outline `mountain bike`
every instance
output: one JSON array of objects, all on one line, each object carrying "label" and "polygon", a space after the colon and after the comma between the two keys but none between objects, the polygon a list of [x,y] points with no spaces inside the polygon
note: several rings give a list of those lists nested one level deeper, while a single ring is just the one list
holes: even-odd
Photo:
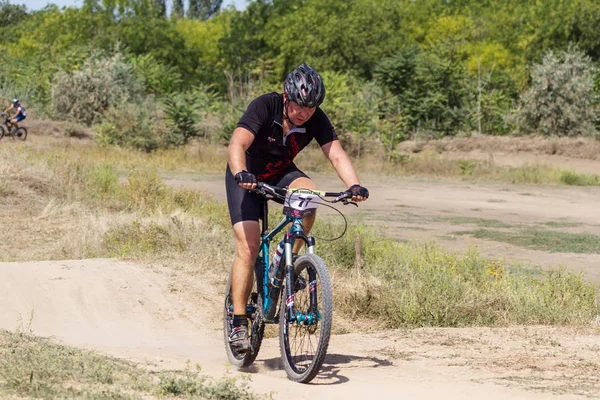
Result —
[{"label": "mountain bike", "polygon": [[[17,139],[26,140],[27,136],[27,129],[23,127],[16,127],[11,121],[10,117],[5,117],[4,124],[6,126],[0,125],[0,140],[5,136],[12,136],[13,139]],[[2,112],[2,117],[6,116]]]},{"label": "mountain bike", "polygon": [[[281,358],[288,377],[295,382],[309,383],[319,372],[325,357],[331,332],[333,303],[331,282],[325,262],[315,253],[315,237],[303,233],[302,219],[316,211],[316,205],[328,203],[357,204],[351,201],[351,194],[347,192],[327,192],[304,189],[286,189],[259,182],[255,190],[263,199],[262,233],[259,253],[255,263],[255,278],[252,291],[246,309],[246,315],[249,319],[249,331],[251,350],[240,354],[230,344],[228,339],[233,327],[233,306],[231,296],[231,272],[227,283],[224,307],[224,337],[227,356],[232,364],[239,368],[249,367],[255,360],[260,349],[266,323],[279,323],[279,338]],[[291,227],[284,237],[284,250],[279,263],[270,268],[269,247],[272,240],[291,223]],[[270,231],[268,220],[268,200],[274,200],[283,204],[284,218]],[[292,249],[296,240],[302,240],[307,248],[307,253],[298,256],[292,255]]]}]

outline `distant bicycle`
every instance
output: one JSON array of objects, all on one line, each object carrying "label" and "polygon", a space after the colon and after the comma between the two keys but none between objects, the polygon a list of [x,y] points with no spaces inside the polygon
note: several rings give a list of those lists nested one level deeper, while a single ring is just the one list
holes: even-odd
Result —
[{"label": "distant bicycle", "polygon": [[5,116],[5,113],[1,113],[2,117],[5,117],[4,125],[0,125],[0,140],[5,136],[10,136],[14,139],[20,139],[24,141],[27,137],[27,129],[23,127],[17,127],[12,123],[10,118]]}]

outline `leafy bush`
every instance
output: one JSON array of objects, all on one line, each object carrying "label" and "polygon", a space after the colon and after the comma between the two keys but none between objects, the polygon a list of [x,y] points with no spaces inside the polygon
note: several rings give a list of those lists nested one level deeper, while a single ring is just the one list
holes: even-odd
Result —
[{"label": "leafy bush", "polygon": [[364,143],[377,134],[380,143],[391,143],[391,136],[394,132],[396,143],[398,135],[395,131],[396,126],[387,123],[388,120],[398,120],[397,116],[393,115],[394,109],[386,119],[381,119],[386,98],[381,87],[375,82],[362,80],[345,73],[326,72],[322,73],[327,90],[326,100],[323,104],[323,108],[335,127],[344,147],[349,153],[359,156],[364,152]]},{"label": "leafy bush", "polygon": [[171,93],[181,87],[182,81],[181,75],[176,68],[162,64],[155,59],[151,54],[146,54],[132,58],[133,72],[139,77],[147,92],[155,94]]},{"label": "leafy bush", "polygon": [[198,120],[197,105],[197,96],[192,92],[176,95],[166,95],[163,99],[163,109],[166,115],[166,120],[169,126],[169,132],[165,138],[168,144],[183,145],[187,143],[189,139],[198,135],[198,130],[196,126],[196,121]]},{"label": "leafy bush", "polygon": [[66,115],[70,119],[88,126],[96,122],[111,108],[127,102],[138,103],[142,90],[142,86],[132,73],[132,67],[124,61],[120,54],[116,54],[111,57],[104,58],[97,55],[93,55],[87,59],[80,70],[69,73],[62,72],[57,74],[54,79],[51,91],[51,107],[55,118],[62,118]]},{"label": "leafy bush", "polygon": [[400,50],[394,55],[383,59],[375,66],[374,73],[376,79],[396,96],[406,118],[407,127],[414,132],[424,130],[436,137],[443,135],[453,135],[460,131],[468,131],[472,122],[468,119],[471,112],[470,102],[473,94],[467,78],[467,72],[461,58],[461,52],[456,50],[452,44],[441,42],[427,52],[417,47],[410,47]]},{"label": "leafy bush", "polygon": [[128,104],[124,104],[118,107],[110,107],[105,114],[105,118],[101,124],[96,127],[96,139],[101,146],[108,145],[131,146],[146,151],[151,151],[157,149],[160,145],[165,134],[166,128],[156,116],[155,103],[150,97],[142,105]]},{"label": "leafy bush", "polygon": [[598,175],[594,174],[581,174],[574,171],[570,169],[559,169],[559,181],[567,185],[578,186],[596,186],[600,184],[600,180]]},{"label": "leafy bush", "polygon": [[218,141],[225,143],[228,143],[236,127],[239,120],[243,114],[247,106],[250,102],[243,101],[238,99],[232,103],[226,103],[228,102],[221,103],[217,114],[220,119],[220,125],[218,129],[217,136]]},{"label": "leafy bush", "polygon": [[576,47],[571,47],[557,54],[551,51],[546,54],[541,64],[533,66],[531,87],[523,95],[521,108],[517,117],[519,129],[522,133],[538,133],[543,135],[572,136],[582,135],[591,136],[595,134],[594,123],[598,116],[598,110],[593,90],[595,69],[590,58],[584,55]]}]

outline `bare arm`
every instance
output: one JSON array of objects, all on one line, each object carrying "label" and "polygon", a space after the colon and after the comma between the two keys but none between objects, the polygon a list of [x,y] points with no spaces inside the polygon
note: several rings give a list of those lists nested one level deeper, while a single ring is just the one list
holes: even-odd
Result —
[{"label": "bare arm", "polygon": [[[322,146],[322,150],[333,166],[341,180],[345,183],[348,189],[355,185],[361,186],[354,168],[349,158],[343,149],[338,139],[333,141]],[[365,191],[364,198],[361,192],[352,192],[352,201],[364,201],[368,196],[368,191],[363,188],[358,188]]]},{"label": "bare arm", "polygon": [[[246,165],[245,152],[253,142],[255,137],[251,132],[244,128],[238,127],[234,130],[228,149],[228,163],[231,171],[234,176],[235,177],[239,172],[246,171]],[[248,183],[238,182],[240,186],[246,189],[252,189],[256,187],[256,183]]]},{"label": "bare arm", "polygon": [[349,189],[354,184],[360,185],[356,172],[349,158],[338,140],[335,140],[320,147],[329,160],[340,178]]},{"label": "bare arm", "polygon": [[228,149],[228,161],[231,172],[234,175],[246,169],[245,151],[248,149],[254,140],[254,135],[246,129],[238,127],[234,131]]}]

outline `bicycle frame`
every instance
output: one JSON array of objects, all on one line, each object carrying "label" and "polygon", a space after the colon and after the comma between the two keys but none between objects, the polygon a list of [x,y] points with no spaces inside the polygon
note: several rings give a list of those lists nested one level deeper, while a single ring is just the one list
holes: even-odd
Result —
[{"label": "bicycle frame", "polygon": [[6,117],[4,121],[4,125],[6,130],[6,136],[10,136],[14,138],[15,135],[17,135],[17,131],[23,127],[19,127],[16,123],[13,123],[11,118],[10,117]]},{"label": "bicycle frame", "polygon": [[[269,245],[273,238],[289,224],[292,224],[290,231],[286,233],[284,239],[285,271],[285,277],[288,282],[292,281],[294,273],[292,255],[292,248],[297,238],[301,239],[307,244],[309,253],[314,255],[314,248],[315,242],[314,238],[304,234],[302,227],[302,219],[286,216],[273,229],[269,231],[268,222],[268,201],[265,200],[263,206],[263,212],[261,242],[258,258],[262,266],[261,271],[263,275],[262,295],[263,315],[265,322],[276,322],[275,318],[278,306],[278,301],[280,294],[282,277],[281,274],[281,263],[275,276],[275,280],[278,284],[272,286],[268,276],[268,271],[270,263],[269,256]],[[314,316],[297,315],[294,311],[293,294],[291,286],[287,284],[286,289],[288,314],[298,321],[313,322]],[[316,304],[316,291],[311,292],[311,304]]]}]

